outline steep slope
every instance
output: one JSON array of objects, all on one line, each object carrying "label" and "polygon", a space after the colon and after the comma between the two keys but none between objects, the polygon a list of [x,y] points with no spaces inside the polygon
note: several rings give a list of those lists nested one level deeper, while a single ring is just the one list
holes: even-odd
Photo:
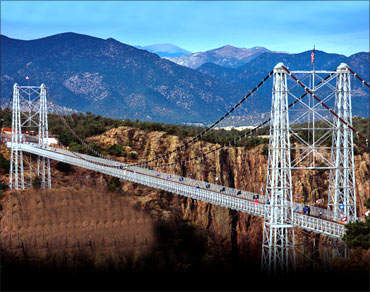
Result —
[{"label": "steep slope", "polygon": [[175,123],[196,122],[211,122],[226,111],[233,103],[244,95],[245,89],[237,87],[186,67],[180,66],[149,52],[119,42],[113,39],[105,40],[89,36],[72,33],[64,33],[58,35],[30,41],[23,41],[1,36],[1,96],[9,96],[12,91],[12,87],[15,82],[25,84],[25,75],[31,76],[31,84],[45,83],[49,89],[49,93],[57,104],[83,111],[87,111],[111,117],[149,120]]},{"label": "steep slope", "polygon": [[271,52],[263,47],[254,47],[249,49],[245,48],[239,48],[228,45],[215,49],[203,52],[199,52],[189,55],[179,57],[169,58],[168,59],[178,64],[195,69],[206,63],[212,63],[217,64],[222,66],[235,68],[245,64],[259,55],[266,52]]},{"label": "steep slope", "polygon": [[[54,191],[45,191],[41,194],[26,192],[11,194],[4,200],[4,215],[1,227],[2,244],[19,258],[29,261],[33,261],[32,254],[41,255],[40,259],[55,266],[65,262],[81,268],[79,264],[87,262],[90,269],[96,267],[103,268],[105,263],[118,268],[121,282],[126,270],[149,271],[193,271],[239,272],[243,272],[242,285],[247,282],[250,287],[254,284],[267,290],[274,290],[284,283],[284,291],[292,287],[292,279],[279,282],[274,281],[259,272],[263,219],[258,217],[150,188],[133,183],[122,181],[123,196],[109,194],[102,186],[104,180],[102,175],[76,168],[74,173],[63,176],[65,186],[73,181],[85,186],[88,179],[91,187],[77,191],[69,187]],[[241,147],[235,148],[225,147],[223,151],[207,156],[196,164],[188,166],[185,174],[200,179],[202,175],[212,183],[217,175],[223,185],[232,185],[254,192],[259,192],[266,179],[267,156],[263,154],[262,145],[251,150]],[[150,159],[156,154],[161,154],[184,143],[184,139],[161,132],[148,132],[122,126],[90,139],[106,147],[113,144],[126,145],[138,152],[141,159]],[[339,281],[330,282],[328,277],[319,273],[325,269],[325,252],[330,255],[330,250],[325,250],[326,237],[300,233],[297,229],[297,268],[308,266],[315,260],[317,264],[315,274],[310,274],[305,270],[299,283],[303,283],[308,275],[316,279],[304,287],[315,287],[323,279],[326,286],[343,288],[343,283]],[[327,196],[328,174],[319,171],[311,172],[295,172],[293,194],[302,194],[299,200],[315,201],[318,195]],[[337,259],[336,270],[329,275],[333,278],[343,269],[343,275],[358,277],[351,287],[362,287],[368,283],[367,271],[370,252],[360,250],[348,259]],[[370,156],[366,153],[356,156],[356,181],[359,215],[364,216],[363,201],[370,196],[369,166]],[[216,146],[209,143],[202,142],[191,145],[175,157],[171,157],[170,162],[194,156]],[[157,228],[152,229],[150,225],[160,221],[172,226],[159,233]],[[134,211],[121,205],[128,199],[136,204],[138,210]],[[125,251],[131,247],[139,247],[135,257],[126,256]],[[184,172],[178,165],[170,170],[179,174]],[[228,287],[234,287],[235,279],[226,282]],[[123,157],[116,158],[131,163],[136,162]],[[149,258],[142,253],[149,248]],[[90,285],[94,277],[90,277],[86,283]],[[39,216],[35,225],[35,215]],[[150,250],[153,242],[156,247]],[[137,281],[135,287],[140,287]]]}]

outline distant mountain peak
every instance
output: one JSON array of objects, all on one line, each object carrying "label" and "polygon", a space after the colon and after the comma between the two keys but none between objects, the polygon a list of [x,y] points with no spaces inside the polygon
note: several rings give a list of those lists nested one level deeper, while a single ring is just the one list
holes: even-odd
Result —
[{"label": "distant mountain peak", "polygon": [[160,43],[158,44],[154,44],[146,46],[136,46],[137,48],[146,50],[150,52],[158,54],[161,57],[177,57],[191,54],[193,53],[189,51],[179,47],[170,43]]},{"label": "distant mountain peak", "polygon": [[[239,97],[243,95],[245,90],[196,71],[158,57],[158,55],[119,42],[113,39],[101,39],[83,35],[65,33],[56,36],[30,41],[20,41],[4,37],[1,38],[1,96],[10,96],[14,83],[24,83],[26,74],[31,76],[33,85],[46,83],[55,104],[80,111],[87,111],[105,116],[123,119],[127,118],[176,123],[194,122],[209,123],[215,119]],[[198,110],[206,107],[210,112],[206,115]]]},{"label": "distant mountain peak", "polygon": [[227,45],[214,49],[203,52],[198,52],[193,54],[177,57],[167,58],[170,60],[180,65],[186,66],[191,68],[196,69],[206,63],[214,63],[221,66],[227,67],[236,68],[245,64],[252,60],[256,57],[263,53],[271,51],[263,47],[244,48],[240,48],[227,44]]},{"label": "distant mountain peak", "polygon": [[225,45],[217,49],[228,48],[236,48],[236,47],[228,44],[226,45]]}]

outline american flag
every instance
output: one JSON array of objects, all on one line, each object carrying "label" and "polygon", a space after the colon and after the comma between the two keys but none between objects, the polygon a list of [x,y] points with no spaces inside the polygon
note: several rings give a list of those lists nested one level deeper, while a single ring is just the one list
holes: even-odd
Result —
[{"label": "american flag", "polygon": [[314,63],[315,59],[315,47],[314,47],[312,52],[311,55],[311,63]]}]

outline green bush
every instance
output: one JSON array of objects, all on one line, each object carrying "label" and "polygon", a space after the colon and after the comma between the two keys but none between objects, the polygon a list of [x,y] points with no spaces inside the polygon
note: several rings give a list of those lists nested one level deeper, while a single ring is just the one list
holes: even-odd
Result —
[{"label": "green bush", "polygon": [[[97,153],[101,152],[101,148],[100,150],[101,147],[97,144],[91,142],[87,144],[89,145],[88,146],[94,150],[96,151],[93,151],[89,149],[87,152],[87,154],[91,156],[95,156],[95,157],[97,156],[96,152],[99,152]],[[85,147],[84,149],[86,149]]]},{"label": "green bush", "polygon": [[367,217],[365,222],[360,221],[352,222],[354,223],[349,223],[345,225],[346,231],[345,236],[344,234],[343,239],[347,246],[350,248],[360,247],[364,249],[369,249],[370,247],[370,219]]},{"label": "green bush", "polygon": [[264,138],[252,137],[248,137],[245,142],[245,145],[246,149],[251,149],[261,144],[268,144],[269,142],[269,140]]},{"label": "green bush", "polygon": [[85,149],[82,145],[78,143],[73,141],[73,143],[72,141],[69,145],[69,150],[76,152],[84,151]]},{"label": "green bush", "polygon": [[[345,230],[346,228],[345,234],[342,239],[346,244],[349,248],[361,247],[361,248],[365,249],[369,249],[370,247],[370,216],[366,216],[368,217],[365,217],[365,222],[361,221],[352,222],[345,225]],[[370,198],[369,198],[364,202],[365,207],[370,208]]]},{"label": "green bush", "polygon": [[110,155],[121,156],[122,156],[123,152],[127,151],[126,150],[126,147],[121,145],[115,144],[114,145],[110,145],[107,150],[107,151]]}]

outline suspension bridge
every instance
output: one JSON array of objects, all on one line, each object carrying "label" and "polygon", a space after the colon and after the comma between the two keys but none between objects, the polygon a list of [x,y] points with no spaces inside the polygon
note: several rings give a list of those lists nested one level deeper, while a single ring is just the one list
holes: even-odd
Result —
[{"label": "suspension bridge", "polygon": [[[262,249],[262,268],[270,272],[287,272],[295,267],[294,229],[297,228],[322,234],[340,240],[345,232],[345,223],[357,220],[355,184],[353,139],[355,134],[367,146],[369,141],[352,126],[351,87],[351,75],[364,85],[370,87],[367,83],[345,64],[341,64],[335,71],[291,71],[280,62],[261,82],[223,116],[192,139],[173,150],[149,160],[134,164],[127,164],[110,159],[88,146],[72,129],[61,114],[62,121],[77,139],[97,156],[92,156],[50,146],[48,142],[48,124],[47,120],[48,106],[54,106],[46,97],[48,93],[44,84],[39,87],[14,85],[12,105],[13,110],[11,142],[7,142],[7,147],[11,149],[11,160],[9,184],[11,189],[23,189],[27,187],[25,179],[27,165],[32,168],[30,161],[25,161],[25,153],[37,155],[37,168],[29,171],[30,175],[37,173],[41,178],[42,188],[51,188],[50,159],[158,189],[264,218],[264,227]],[[262,86],[273,75],[272,103],[270,118],[255,128],[243,134],[228,144],[232,146],[258,129],[269,123],[270,127],[267,176],[265,195],[176,175],[165,171],[169,166],[177,163],[165,163],[167,159],[196,141],[221,122]],[[292,171],[297,170],[327,169],[330,173],[328,203],[327,209],[312,206],[310,217],[302,213],[302,203],[293,203]],[[39,128],[38,143],[26,141],[21,129],[31,123]],[[187,160],[183,163],[190,163],[223,148],[223,145],[198,156]],[[30,111],[21,110],[21,104],[28,104]],[[291,137],[296,138],[298,145],[291,145]],[[292,158],[291,150],[298,150],[298,155]],[[301,135],[302,131],[307,131],[308,135]],[[326,145],[330,138],[331,146]],[[37,98],[30,98],[33,93]]]}]

